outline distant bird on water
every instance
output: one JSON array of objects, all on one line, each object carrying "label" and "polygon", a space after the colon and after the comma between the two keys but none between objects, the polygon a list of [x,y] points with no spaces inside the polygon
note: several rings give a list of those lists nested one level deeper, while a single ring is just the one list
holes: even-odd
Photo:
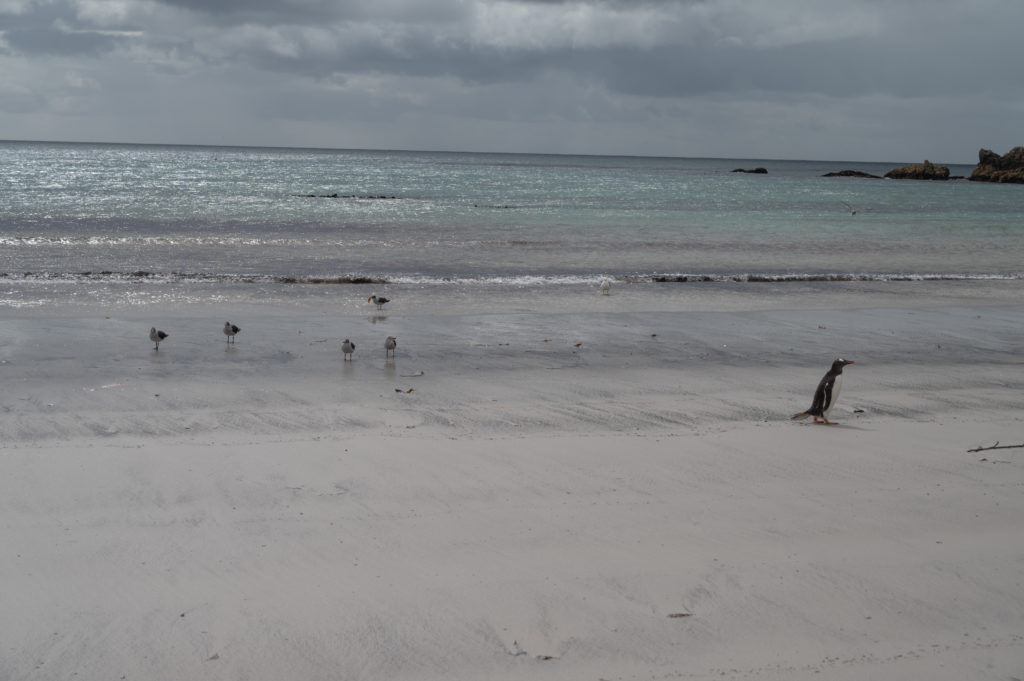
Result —
[{"label": "distant bird on water", "polygon": [[386,352],[386,359],[390,353],[393,358],[397,345],[397,341],[396,337],[392,336],[388,336],[385,341],[384,345]]},{"label": "distant bird on water", "polygon": [[241,330],[238,326],[234,325],[229,322],[225,322],[225,324],[223,328],[223,332],[227,338],[226,337],[226,342],[234,342],[234,338],[237,333]]},{"label": "distant bird on water", "polygon": [[792,419],[802,419],[812,416],[815,423],[820,422],[819,417],[828,425],[834,424],[828,417],[839,396],[842,382],[842,375],[844,366],[855,363],[838,357],[832,364],[830,368],[820,381],[815,391],[811,407],[807,411],[792,415]]},{"label": "distant bird on water", "polygon": [[350,360],[355,348],[355,344],[347,338],[345,338],[342,343],[341,347],[343,352],[343,360]]},{"label": "distant bird on water", "polygon": [[155,343],[155,348],[158,352],[160,342],[167,338],[168,334],[161,330],[157,330],[155,327],[151,327],[149,335],[149,339]]},{"label": "distant bird on water", "polygon": [[367,302],[373,302],[376,306],[377,310],[382,310],[384,304],[390,302],[390,299],[380,296],[374,294],[367,299]]}]

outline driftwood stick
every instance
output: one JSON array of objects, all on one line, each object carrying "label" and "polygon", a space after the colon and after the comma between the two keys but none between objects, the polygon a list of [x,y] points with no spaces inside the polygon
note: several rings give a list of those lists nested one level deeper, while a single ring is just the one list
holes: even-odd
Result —
[{"label": "driftwood stick", "polygon": [[998,449],[1020,448],[1024,448],[1024,443],[1016,445],[1000,445],[998,440],[994,445],[986,447],[979,447],[972,449],[966,450],[969,452],[975,452]]}]

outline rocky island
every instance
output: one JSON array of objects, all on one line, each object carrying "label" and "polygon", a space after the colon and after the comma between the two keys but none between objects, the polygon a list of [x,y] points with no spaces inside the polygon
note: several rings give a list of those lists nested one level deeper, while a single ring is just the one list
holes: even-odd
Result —
[{"label": "rocky island", "polygon": [[968,179],[974,181],[1005,183],[1019,183],[1024,184],[1024,147],[1018,146],[1006,154],[1001,156],[987,149],[980,149],[979,154],[979,162]]},{"label": "rocky island", "polygon": [[912,164],[891,170],[885,174],[884,178],[895,179],[941,180],[946,180],[950,179],[949,168],[945,166],[938,166],[926,160],[921,164]]},{"label": "rocky island", "polygon": [[841,171],[825,173],[822,177],[854,177],[876,179],[881,179],[880,176],[874,175],[863,171],[846,169]]}]

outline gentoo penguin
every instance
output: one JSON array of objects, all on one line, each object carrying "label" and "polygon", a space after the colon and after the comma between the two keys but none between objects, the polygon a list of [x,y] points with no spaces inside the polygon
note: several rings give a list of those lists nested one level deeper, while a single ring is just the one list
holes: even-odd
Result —
[{"label": "gentoo penguin", "polygon": [[239,326],[234,325],[229,322],[225,322],[223,329],[223,333],[227,336],[226,342],[234,342],[234,337],[240,330]]},{"label": "gentoo penguin", "polygon": [[391,301],[388,298],[375,295],[371,295],[367,300],[367,302],[371,302],[375,304],[378,310],[382,309],[383,305]]},{"label": "gentoo penguin", "polygon": [[815,423],[819,422],[819,416],[827,425],[835,424],[828,417],[839,396],[841,387],[843,366],[855,363],[838,357],[832,364],[829,370],[820,381],[814,394],[812,405],[807,411],[793,415],[791,419],[802,419],[812,415]]},{"label": "gentoo penguin", "polygon": [[342,343],[341,347],[343,352],[343,360],[350,360],[355,348],[355,344],[347,338],[345,338]]},{"label": "gentoo penguin", "polygon": [[385,341],[384,345],[386,352],[386,359],[389,354],[389,352],[393,358],[397,343],[396,337],[392,336],[388,336]]},{"label": "gentoo penguin", "polygon": [[155,343],[155,348],[158,352],[160,342],[164,340],[169,335],[162,330],[158,330],[152,326],[149,335],[149,339]]}]

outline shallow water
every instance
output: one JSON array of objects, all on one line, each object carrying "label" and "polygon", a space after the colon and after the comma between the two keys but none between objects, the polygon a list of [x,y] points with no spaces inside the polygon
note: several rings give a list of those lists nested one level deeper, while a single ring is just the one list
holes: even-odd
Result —
[{"label": "shallow water", "polygon": [[[896,164],[603,157],[27,143],[0,143],[0,304],[8,307],[62,305],[72,301],[114,305],[155,305],[230,297],[255,302],[327,295],[316,286],[339,287],[366,281],[413,290],[444,289],[445,295],[499,299],[520,289],[594,286],[607,276],[620,288],[660,281],[877,281],[931,279],[1021,279],[1024,254],[1024,205],[1019,188],[965,182],[908,182],[820,177],[826,171],[850,168],[881,174]],[[735,167],[767,166],[766,176],[730,172]]]}]

